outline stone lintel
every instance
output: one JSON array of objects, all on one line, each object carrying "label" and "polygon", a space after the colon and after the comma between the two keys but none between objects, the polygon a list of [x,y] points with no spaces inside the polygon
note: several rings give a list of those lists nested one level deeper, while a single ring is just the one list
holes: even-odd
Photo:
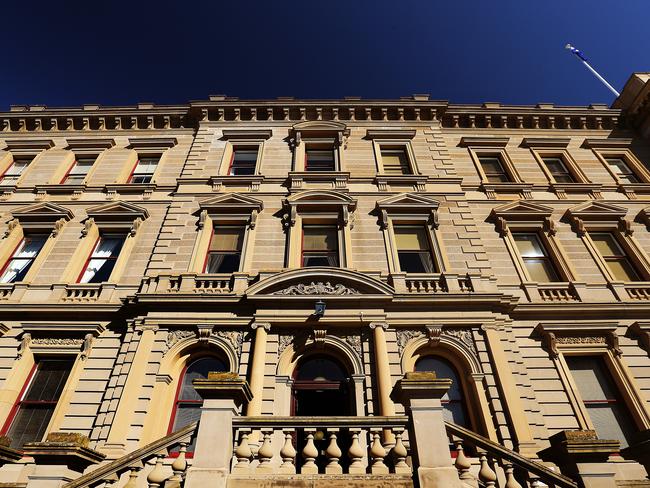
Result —
[{"label": "stone lintel", "polygon": [[198,378],[193,381],[193,386],[203,399],[232,399],[238,405],[247,403],[251,401],[253,396],[247,381],[239,377],[238,373],[230,372],[208,372],[208,378]]}]

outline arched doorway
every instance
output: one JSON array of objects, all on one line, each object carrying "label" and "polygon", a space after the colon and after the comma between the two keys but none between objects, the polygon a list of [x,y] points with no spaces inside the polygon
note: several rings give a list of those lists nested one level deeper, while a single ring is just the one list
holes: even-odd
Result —
[{"label": "arched doorway", "polygon": [[438,356],[430,355],[419,357],[415,364],[415,371],[420,372],[435,372],[438,378],[452,379],[452,385],[443,397],[441,401],[444,410],[443,415],[445,420],[472,429],[470,418],[468,414],[464,389],[458,372],[452,363],[446,359]]},{"label": "arched doorway", "polygon": [[343,416],[356,415],[356,409],[353,403],[349,374],[346,368],[336,359],[330,356],[320,355],[314,355],[305,358],[299,362],[294,372],[294,379],[292,389],[292,415],[301,416]]}]

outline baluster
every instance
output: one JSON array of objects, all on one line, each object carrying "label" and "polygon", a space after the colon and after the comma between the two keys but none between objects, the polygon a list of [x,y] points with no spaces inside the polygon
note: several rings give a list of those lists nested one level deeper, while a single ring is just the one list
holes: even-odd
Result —
[{"label": "baluster", "polygon": [[271,434],[272,430],[263,430],[262,432],[264,437],[262,445],[259,449],[257,454],[258,456],[259,464],[256,470],[261,473],[269,473],[273,472],[273,467],[271,464],[271,460],[273,456],[273,450],[271,444]]},{"label": "baluster", "polygon": [[470,466],[471,468],[471,463],[464,454],[464,450],[462,440],[454,440],[454,443],[457,454],[455,462],[455,466],[459,473],[459,478],[462,480],[471,480],[475,478],[469,473]]},{"label": "baluster", "polygon": [[408,454],[407,450],[402,440],[403,429],[392,429],[395,437],[395,444],[392,450],[392,452],[394,459],[394,469],[396,474],[403,474],[401,473],[409,474],[411,473],[411,469],[406,462],[406,458]]},{"label": "baluster", "polygon": [[156,464],[154,468],[147,477],[147,480],[149,488],[157,488],[161,487],[167,478],[163,465],[163,460],[166,455],[161,453],[157,455]]},{"label": "baluster", "polygon": [[184,474],[187,468],[186,452],[188,444],[187,442],[181,442],[180,445],[180,450],[178,455],[171,465],[174,475],[169,479],[175,481],[182,481],[184,477]]},{"label": "baluster", "polygon": [[361,447],[359,440],[359,430],[351,430],[352,440],[348,453],[350,459],[349,474],[365,474],[365,467],[363,463],[364,451]]},{"label": "baluster", "polygon": [[139,475],[139,473],[142,468],[141,466],[131,466],[130,469],[129,478],[127,482],[124,486],[123,488],[136,488],[137,484],[137,479]]},{"label": "baluster", "polygon": [[316,429],[311,428],[309,429],[305,429],[306,435],[306,443],[304,449],[303,447],[302,455],[305,461],[301,468],[301,474],[318,474],[318,468],[315,461],[318,456],[318,451],[314,443],[314,433]]},{"label": "baluster", "polygon": [[495,487],[497,478],[496,474],[492,468],[491,468],[485,453],[481,453],[479,458],[481,466],[479,473],[479,479],[487,488]]},{"label": "baluster", "polygon": [[329,433],[330,441],[328,446],[325,451],[325,454],[328,460],[328,463],[325,468],[325,474],[342,474],[342,468],[339,462],[342,455],[342,452],[337,443],[337,435],[338,429],[328,429]]},{"label": "baluster", "polygon": [[250,461],[252,457],[252,452],[249,445],[248,440],[248,436],[251,430],[242,430],[239,444],[236,448],[234,453],[237,460],[237,463],[233,469],[233,473],[237,472],[242,473],[248,473],[250,470]]},{"label": "baluster", "polygon": [[371,468],[371,474],[388,474],[389,472],[388,467],[384,464],[384,459],[386,456],[386,450],[382,445],[380,441],[380,434],[377,432],[373,432],[373,442],[370,450],[370,454],[373,462]]},{"label": "baluster", "polygon": [[280,455],[283,461],[283,462],[279,469],[279,473],[290,474],[296,474],[295,459],[297,454],[296,450],[293,446],[293,429],[287,429],[283,430],[285,437],[285,441],[283,447],[281,448]]},{"label": "baluster", "polygon": [[530,474],[530,481],[529,483],[531,488],[539,488],[545,486],[540,480],[539,478],[534,475]]},{"label": "baluster", "polygon": [[504,462],[504,467],[505,475],[506,479],[505,488],[522,488],[521,484],[518,482],[514,476],[514,469],[512,464],[509,463],[505,464]]}]

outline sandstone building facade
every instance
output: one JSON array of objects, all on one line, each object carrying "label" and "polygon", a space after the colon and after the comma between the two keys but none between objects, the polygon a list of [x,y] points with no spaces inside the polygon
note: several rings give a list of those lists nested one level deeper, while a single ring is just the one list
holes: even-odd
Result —
[{"label": "sandstone building facade", "polygon": [[337,483],[343,486],[626,486],[645,483],[650,445],[650,86],[648,74],[635,74],[613,107],[506,106],[496,103],[457,105],[420,95],[394,100],[243,100],[220,96],[180,106],[84,107],[77,108],[15,107],[0,116],[0,423],[5,442],[0,447],[0,482],[12,486],[268,486],[280,481],[306,487]]}]

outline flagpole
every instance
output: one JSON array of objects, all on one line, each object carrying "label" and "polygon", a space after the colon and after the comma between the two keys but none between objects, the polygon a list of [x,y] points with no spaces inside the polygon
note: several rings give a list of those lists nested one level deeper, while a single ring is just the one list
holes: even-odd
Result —
[{"label": "flagpole", "polygon": [[621,94],[615,89],[588,63],[582,52],[577,49],[570,44],[568,44],[564,47],[569,50],[578,57],[583,65],[599,80],[618,98]]}]

